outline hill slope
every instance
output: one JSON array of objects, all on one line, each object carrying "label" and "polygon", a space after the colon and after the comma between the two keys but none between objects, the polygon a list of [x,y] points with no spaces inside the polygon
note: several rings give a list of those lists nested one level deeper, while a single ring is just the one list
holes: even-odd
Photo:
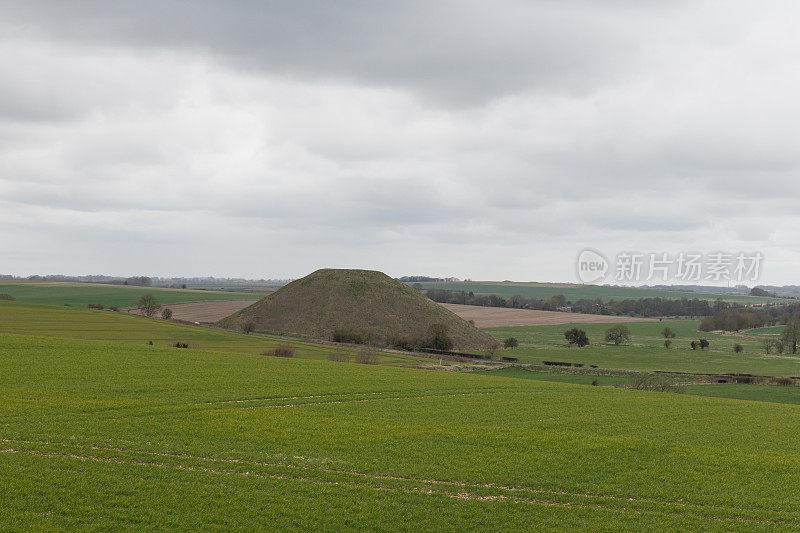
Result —
[{"label": "hill slope", "polygon": [[337,328],[368,332],[381,340],[396,336],[413,339],[425,336],[432,324],[444,324],[454,341],[456,349],[483,349],[492,347],[497,343],[487,334],[479,330],[453,313],[428,299],[418,292],[380,272],[366,270],[322,269],[289,284],[252,305],[218,322],[218,326],[230,329],[241,329],[244,324],[251,322],[255,331],[267,333],[290,333],[330,339]]}]

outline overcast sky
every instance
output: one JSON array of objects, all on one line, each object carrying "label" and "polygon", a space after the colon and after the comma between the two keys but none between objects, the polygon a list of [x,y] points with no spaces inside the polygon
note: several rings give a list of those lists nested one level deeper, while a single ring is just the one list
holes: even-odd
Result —
[{"label": "overcast sky", "polygon": [[763,283],[800,283],[800,42],[798,2],[452,1],[140,1],[0,1],[0,273],[298,277],[323,266],[381,269],[391,275],[426,274],[503,280],[575,281],[575,255],[587,246],[612,256],[618,252],[759,251],[765,255]]}]

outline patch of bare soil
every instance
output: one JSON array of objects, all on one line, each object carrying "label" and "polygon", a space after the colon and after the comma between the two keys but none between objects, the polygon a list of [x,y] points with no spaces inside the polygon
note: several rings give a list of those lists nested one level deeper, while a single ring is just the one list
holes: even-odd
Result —
[{"label": "patch of bare soil", "polygon": [[[231,301],[219,301],[197,302],[167,304],[162,307],[167,307],[173,311],[172,319],[192,322],[209,323],[215,322],[245,308],[252,304],[258,300],[233,300]],[[134,309],[129,311],[133,313],[138,313],[138,310]]]},{"label": "patch of bare soil", "polygon": [[472,320],[477,328],[519,326],[558,325],[562,324],[595,323],[651,322],[658,320],[651,318],[639,318],[573,313],[533,310],[463,305],[459,304],[440,304],[465,320]]}]

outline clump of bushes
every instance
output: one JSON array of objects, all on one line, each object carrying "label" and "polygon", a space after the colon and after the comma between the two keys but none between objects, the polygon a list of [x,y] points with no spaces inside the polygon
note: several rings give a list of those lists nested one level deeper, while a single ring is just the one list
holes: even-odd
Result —
[{"label": "clump of bushes", "polygon": [[368,332],[350,327],[342,327],[334,330],[332,338],[334,342],[358,344],[367,344],[372,340],[372,336]]},{"label": "clump of bushes", "polygon": [[162,319],[167,320],[171,319],[173,314],[173,311],[169,308],[164,308],[162,311]]},{"label": "clump of bushes", "polygon": [[664,347],[668,349],[671,347],[672,341],[671,339],[666,339],[664,342]]},{"label": "clump of bushes", "polygon": [[447,326],[440,323],[430,325],[428,332],[428,335],[426,339],[425,347],[426,347],[438,350],[448,351],[453,348],[454,342],[449,334]]},{"label": "clump of bushes", "polygon": [[518,358],[514,357],[511,357],[503,356],[501,359],[506,362],[518,362]]},{"label": "clump of bushes", "polygon": [[8,300],[12,301],[16,299],[12,296],[8,294],[2,293],[4,294],[0,294],[0,300]]},{"label": "clump of bushes", "polygon": [[378,355],[375,351],[371,350],[359,350],[355,356],[355,362],[361,364],[365,364],[374,365],[378,363]]},{"label": "clump of bushes", "polygon": [[102,310],[104,309],[104,305],[102,304],[89,304],[88,303],[87,308],[92,309]]},{"label": "clump of bushes", "polygon": [[543,364],[549,366],[572,366],[572,362],[552,361],[543,361]]},{"label": "clump of bushes", "polygon": [[583,347],[589,344],[589,340],[588,336],[584,330],[577,328],[572,328],[563,333],[566,339],[570,345],[576,345],[579,347]]},{"label": "clump of bushes", "polygon": [[294,348],[290,345],[280,345],[269,351],[265,352],[264,351],[261,355],[269,356],[290,358],[294,357],[295,352]]},{"label": "clump of bushes", "polygon": [[173,346],[177,348],[187,348],[189,347],[188,343],[176,342]]},{"label": "clump of bushes", "polygon": [[777,377],[779,378],[774,378],[771,380],[774,385],[783,386],[791,386],[794,384],[794,380],[788,377]]},{"label": "clump of bushes", "polygon": [[387,340],[388,344],[393,347],[399,349],[407,351],[412,351],[417,348],[418,343],[406,337],[396,334],[391,334]]},{"label": "clump of bushes", "polygon": [[514,337],[509,337],[503,341],[503,344],[505,348],[514,348],[518,347],[519,343],[517,339]]},{"label": "clump of bushes", "polygon": [[329,353],[328,358],[330,361],[339,362],[349,362],[349,355],[341,351],[336,351]]},{"label": "clump of bushes", "polygon": [[736,353],[742,353],[743,351],[743,347],[741,344],[737,343],[735,345],[734,343],[733,351]]},{"label": "clump of bushes", "polygon": [[119,312],[119,311],[118,307],[114,306],[110,306],[109,305],[108,310],[115,312]]},{"label": "clump of bushes", "polygon": [[682,393],[686,390],[684,387],[672,382],[667,376],[656,374],[641,373],[635,377],[630,387],[637,390],[646,390],[662,392]]}]

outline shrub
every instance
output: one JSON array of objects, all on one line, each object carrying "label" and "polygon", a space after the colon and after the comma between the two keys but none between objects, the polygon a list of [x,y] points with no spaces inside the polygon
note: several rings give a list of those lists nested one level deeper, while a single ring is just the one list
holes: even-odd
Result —
[{"label": "shrub", "polygon": [[365,344],[367,335],[363,332],[350,327],[342,327],[334,330],[332,338],[334,342],[358,344]]},{"label": "shrub", "polygon": [[168,320],[172,318],[173,313],[171,309],[169,308],[164,308],[161,315],[163,320]]},{"label": "shrub", "polygon": [[583,367],[584,365],[584,363],[573,363],[573,366],[579,368]]},{"label": "shrub", "polygon": [[12,296],[8,294],[2,293],[4,294],[0,294],[0,300],[8,300],[12,301],[16,299]]},{"label": "shrub", "polygon": [[551,361],[543,361],[543,364],[549,366],[572,366],[572,362]]},{"label": "shrub", "polygon": [[246,334],[250,334],[253,330],[255,328],[255,324],[253,320],[246,320],[241,324],[241,328],[242,332]]},{"label": "shrub", "polygon": [[664,342],[664,347],[668,349],[671,347],[672,341],[671,339],[666,339]]},{"label": "shrub", "polygon": [[104,306],[101,304],[89,304],[86,306],[90,309],[104,310]]},{"label": "shrub", "polygon": [[108,310],[115,312],[119,312],[119,311],[118,307],[114,306],[110,306],[109,305]]},{"label": "shrub", "polygon": [[176,342],[173,346],[177,348],[188,348],[188,343],[186,343]]},{"label": "shrub", "polygon": [[428,336],[426,340],[426,346],[433,349],[447,351],[452,349],[454,342],[450,336],[446,325],[439,323],[430,325],[428,332]]},{"label": "shrub", "polygon": [[785,349],[785,345],[783,341],[775,341],[774,346],[776,350],[779,354],[783,354]]},{"label": "shrub", "polygon": [[152,317],[161,307],[154,296],[151,294],[145,294],[138,300],[137,308],[140,309],[141,313],[148,317]]},{"label": "shrub", "polygon": [[574,344],[579,347],[583,347],[589,344],[589,340],[587,335],[585,331],[577,328],[573,328],[563,333],[566,339],[570,345]]},{"label": "shrub", "polygon": [[503,356],[501,359],[506,362],[518,362],[518,358],[514,357],[511,357]]},{"label": "shrub", "polygon": [[282,345],[278,346],[271,350],[266,352],[263,352],[262,355],[278,357],[293,358],[295,353],[294,348],[290,345]]},{"label": "shrub", "polygon": [[378,355],[375,351],[369,350],[359,350],[355,356],[355,362],[361,364],[365,364],[374,365],[378,363]]},{"label": "shrub", "polygon": [[699,346],[699,343],[696,341],[691,341],[690,344],[692,350],[696,350]]},{"label": "shrub", "polygon": [[598,386],[599,384],[598,380],[596,379],[594,379],[591,384],[593,386]]},{"label": "shrub", "polygon": [[336,351],[329,353],[328,358],[330,361],[339,362],[349,362],[349,358],[348,354],[341,351]]},{"label": "shrub", "polygon": [[503,344],[505,348],[513,348],[518,347],[519,343],[517,339],[514,337],[509,337],[503,341]]},{"label": "shrub", "polygon": [[676,333],[672,331],[670,327],[665,327],[661,332],[665,339],[675,338],[676,337]]},{"label": "shrub", "polygon": [[668,392],[679,393],[684,392],[684,388],[671,382],[669,378],[663,375],[643,373],[635,377],[631,388],[639,390],[646,390],[662,392]]},{"label": "shrub", "polygon": [[628,327],[624,325],[615,325],[607,330],[605,334],[605,339],[606,343],[611,342],[615,345],[625,344],[630,342],[630,335]]},{"label": "shrub", "polygon": [[772,380],[773,384],[780,386],[790,386],[794,384],[794,382],[791,378],[787,377],[781,377],[777,378],[773,378]]},{"label": "shrub", "polygon": [[743,351],[743,347],[741,344],[737,343],[735,345],[734,343],[733,351],[736,353],[742,353]]},{"label": "shrub", "polygon": [[389,346],[407,351],[413,351],[416,347],[418,343],[414,342],[410,339],[397,334],[391,334],[387,340]]},{"label": "shrub", "polygon": [[153,341],[151,339],[149,342],[148,340],[148,345],[152,346],[153,345]]},{"label": "shrub", "polygon": [[699,342],[700,349],[703,350],[709,347],[710,344],[709,343],[706,339],[700,339]]}]

